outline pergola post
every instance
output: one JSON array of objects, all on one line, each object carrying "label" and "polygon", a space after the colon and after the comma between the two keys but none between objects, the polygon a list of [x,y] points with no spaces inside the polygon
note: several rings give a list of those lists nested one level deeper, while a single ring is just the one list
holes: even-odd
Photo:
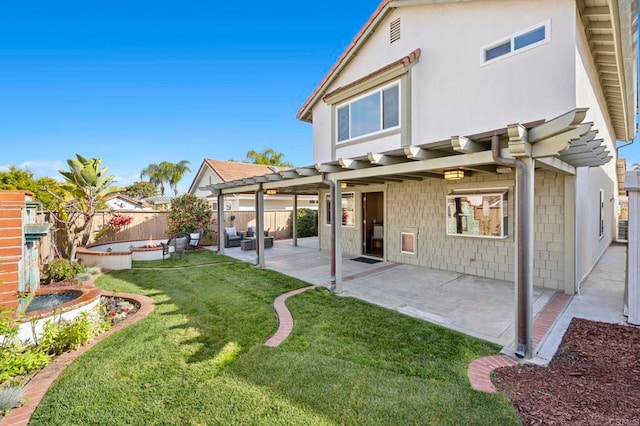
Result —
[{"label": "pergola post", "polygon": [[256,192],[256,207],[257,205],[256,214],[256,246],[257,262],[256,267],[264,268],[265,264],[264,253],[264,192],[261,184],[259,188]]},{"label": "pergola post", "polygon": [[293,246],[297,246],[298,245],[297,240],[297,209],[298,199],[297,194],[293,194],[293,201],[292,222],[292,228]]},{"label": "pergola post", "polygon": [[331,205],[333,214],[332,221],[335,225],[333,228],[335,232],[334,248],[335,252],[335,293],[338,294],[342,292],[342,214],[342,189],[338,180],[334,180],[334,194]]},{"label": "pergola post", "polygon": [[217,212],[218,234],[218,254],[224,254],[224,209],[224,196],[221,191],[218,191],[217,196]]},{"label": "pergola post", "polygon": [[535,161],[531,158],[519,158],[526,165],[522,182],[516,182],[516,186],[521,185],[523,189],[517,193],[524,198],[522,202],[516,204],[520,210],[516,213],[516,217],[521,216],[517,221],[517,228],[516,239],[521,241],[516,246],[516,263],[517,313],[516,318],[517,342],[523,342],[526,346],[525,358],[530,359],[533,354],[533,308],[532,304],[533,294],[533,272],[535,212]]}]

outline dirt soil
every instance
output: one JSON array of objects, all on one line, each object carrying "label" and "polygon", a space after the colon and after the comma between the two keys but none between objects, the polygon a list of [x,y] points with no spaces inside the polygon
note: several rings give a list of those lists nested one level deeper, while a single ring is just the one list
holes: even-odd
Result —
[{"label": "dirt soil", "polygon": [[496,389],[507,394],[519,413],[524,425],[640,425],[640,328],[597,322],[574,318],[571,323],[557,352],[548,367],[525,365],[495,370],[492,377]]}]

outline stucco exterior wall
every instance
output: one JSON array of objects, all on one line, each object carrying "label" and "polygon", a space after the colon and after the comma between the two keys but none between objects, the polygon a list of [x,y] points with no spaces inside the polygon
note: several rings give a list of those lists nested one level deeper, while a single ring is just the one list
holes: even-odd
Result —
[{"label": "stucco exterior wall", "polygon": [[[419,47],[422,52],[420,59],[410,70],[411,109],[410,140],[415,145],[448,139],[453,135],[468,135],[502,127],[507,124],[553,118],[576,107],[575,61],[572,53],[575,49],[576,8],[573,0],[548,0],[535,2],[520,0],[493,0],[452,4],[406,7],[394,10],[385,20],[332,85],[329,91],[352,82],[403,57]],[[547,20],[551,21],[551,42],[488,64],[482,62],[483,47]],[[321,101],[313,109],[314,162],[332,161],[332,107]],[[401,17],[401,38],[393,43],[389,43],[389,22]],[[357,145],[348,148],[349,156],[366,154],[371,148],[367,142],[358,152]],[[394,139],[387,149],[396,148]]]},{"label": "stucco exterior wall", "polygon": [[[595,65],[589,49],[582,22],[578,19],[576,23],[576,101],[577,106],[589,108],[586,120],[594,122],[593,128],[598,130],[597,138],[603,139],[612,158],[606,165],[595,168],[582,168],[578,170],[576,180],[576,272],[578,283],[584,280],[612,241],[615,234],[617,216],[616,210],[618,195],[617,186],[615,136],[606,111],[606,103],[601,88]],[[603,238],[599,234],[600,206],[600,189],[604,190],[604,216],[605,228]]]},{"label": "stucco exterior wall", "polygon": [[211,191],[198,189],[199,187],[223,182],[218,175],[212,171],[209,167],[205,167],[203,172],[198,180],[195,184],[191,194],[199,197],[206,198],[211,195]]},{"label": "stucco exterior wall", "polygon": [[[365,187],[345,190],[345,192],[355,192],[355,227],[342,227],[343,252],[352,255],[362,254],[362,235],[361,226],[362,220],[361,191],[383,190],[385,194],[385,238],[384,247],[386,260],[396,262],[510,281],[515,280],[514,206],[514,174],[469,177],[455,183],[434,179],[412,182],[395,183],[376,188]],[[548,171],[537,171],[535,181],[535,207],[534,285],[551,289],[564,290],[564,177]],[[509,237],[504,239],[494,239],[446,235],[446,196],[454,189],[477,189],[482,188],[508,188],[507,208],[509,225]],[[416,234],[416,255],[402,254],[400,248],[400,232],[411,232]],[[321,202],[320,249],[328,249],[330,241],[330,226],[326,225],[326,214],[325,203]]]}]

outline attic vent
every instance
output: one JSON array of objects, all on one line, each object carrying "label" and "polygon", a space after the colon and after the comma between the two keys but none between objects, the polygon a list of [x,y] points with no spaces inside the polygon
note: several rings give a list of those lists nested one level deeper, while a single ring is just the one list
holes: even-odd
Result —
[{"label": "attic vent", "polygon": [[390,43],[392,43],[400,39],[400,18],[397,18],[397,19],[391,22],[390,25]]}]

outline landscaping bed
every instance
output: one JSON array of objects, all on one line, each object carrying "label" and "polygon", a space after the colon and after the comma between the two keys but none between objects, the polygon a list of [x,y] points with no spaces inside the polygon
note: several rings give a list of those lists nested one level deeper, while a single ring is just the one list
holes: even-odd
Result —
[{"label": "landscaping bed", "polygon": [[592,425],[614,424],[619,425],[637,425],[640,418],[640,335],[640,328],[597,322],[574,318],[567,331],[557,353],[547,367],[528,365],[496,369],[493,374],[493,383],[499,391],[506,393],[516,408],[525,425],[540,425],[569,424]]}]

